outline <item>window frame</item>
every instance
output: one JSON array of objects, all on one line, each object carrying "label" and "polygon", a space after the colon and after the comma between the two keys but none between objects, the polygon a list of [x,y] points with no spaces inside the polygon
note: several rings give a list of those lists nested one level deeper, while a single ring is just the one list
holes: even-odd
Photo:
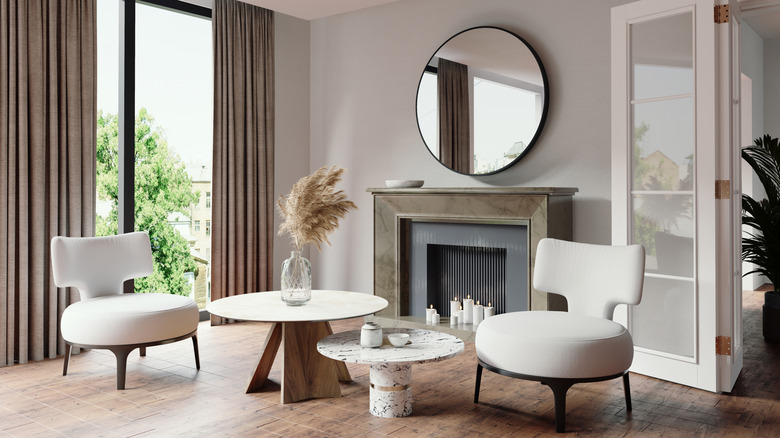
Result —
[{"label": "window frame", "polygon": [[[212,9],[177,0],[115,0],[120,2],[119,13],[119,94],[118,117],[118,153],[119,157],[118,170],[118,233],[122,234],[135,231],[135,203],[134,197],[135,175],[135,127],[136,55],[136,3],[159,7],[174,12],[182,13],[212,19]],[[126,282],[125,292],[133,291],[132,282]]]}]

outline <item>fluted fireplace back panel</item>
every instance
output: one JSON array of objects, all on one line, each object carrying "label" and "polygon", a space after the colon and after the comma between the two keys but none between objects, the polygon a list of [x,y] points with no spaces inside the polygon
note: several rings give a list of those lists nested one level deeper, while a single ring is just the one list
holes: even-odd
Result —
[{"label": "fluted fireplace back panel", "polygon": [[433,305],[443,317],[450,317],[450,301],[457,298],[461,302],[468,297],[483,304],[491,303],[498,313],[528,309],[528,277],[529,261],[527,221],[505,221],[501,224],[470,221],[454,222],[440,222],[428,220],[412,220],[408,235],[410,242],[410,254],[407,266],[401,266],[402,270],[407,268],[410,285],[408,315],[424,317],[426,307]]}]

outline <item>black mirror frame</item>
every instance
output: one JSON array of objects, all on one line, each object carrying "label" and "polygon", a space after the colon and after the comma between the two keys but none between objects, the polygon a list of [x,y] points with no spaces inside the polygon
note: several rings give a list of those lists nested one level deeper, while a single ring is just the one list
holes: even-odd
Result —
[{"label": "black mirror frame", "polygon": [[[483,26],[476,26],[460,31],[441,44],[429,59],[421,74],[417,89],[415,96],[415,112],[418,129],[421,138],[426,148],[433,158],[446,168],[458,174],[470,176],[480,176],[493,175],[508,169],[513,166],[525,156],[526,156],[536,143],[540,135],[545,124],[549,109],[550,93],[549,84],[547,74],[543,64],[536,50],[523,38],[514,32],[497,26],[485,25]],[[424,76],[428,66],[439,51],[450,41],[462,34],[477,29],[493,29],[505,32],[515,37],[530,51],[537,63],[542,77],[544,92],[545,92],[541,117],[535,133],[529,143],[518,157],[503,167],[492,172],[480,173],[464,173],[453,169],[443,163],[436,157],[428,146],[420,127],[420,121],[417,102],[419,99],[420,87]]]}]

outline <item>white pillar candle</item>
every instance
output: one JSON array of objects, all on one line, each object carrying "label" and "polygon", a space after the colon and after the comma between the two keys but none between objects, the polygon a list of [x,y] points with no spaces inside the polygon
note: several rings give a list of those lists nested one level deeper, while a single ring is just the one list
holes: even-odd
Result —
[{"label": "white pillar candle", "polygon": [[485,306],[483,310],[484,314],[484,318],[487,319],[487,318],[495,315],[495,309],[496,308],[492,307],[492,303],[490,303],[486,306]]},{"label": "white pillar candle", "polygon": [[432,304],[431,303],[430,308],[426,308],[426,324],[432,324],[432,320],[433,316],[436,312],[436,309],[434,309]]},{"label": "white pillar candle", "polygon": [[475,326],[482,322],[483,318],[483,306],[479,304],[477,300],[477,304],[473,306],[473,323]]},{"label": "white pillar candle", "polygon": [[455,299],[451,301],[450,302],[450,316],[454,316],[460,308],[460,304],[456,296]]},{"label": "white pillar candle", "polygon": [[462,309],[457,312],[457,321],[458,325],[460,325],[464,324],[464,312]]},{"label": "white pillar candle", "polygon": [[432,318],[432,324],[435,325],[439,325],[440,321],[440,315],[437,313],[435,313]]},{"label": "white pillar candle", "polygon": [[464,298],[463,306],[464,318],[463,323],[468,324],[473,323],[473,305],[474,301],[471,299],[469,294],[465,300]]},{"label": "white pillar candle", "polygon": [[450,326],[454,326],[453,327],[458,325],[458,316],[457,312],[453,314],[450,317]]}]

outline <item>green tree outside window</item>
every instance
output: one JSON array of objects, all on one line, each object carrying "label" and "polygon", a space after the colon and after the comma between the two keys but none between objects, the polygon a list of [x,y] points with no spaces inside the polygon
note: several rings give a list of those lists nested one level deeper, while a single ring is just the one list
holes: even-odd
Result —
[{"label": "green tree outside window", "polygon": [[[145,108],[141,108],[135,122],[135,229],[148,232],[151,240],[154,270],[153,275],[135,280],[135,292],[152,292],[188,295],[190,286],[185,277],[186,272],[197,274],[197,268],[190,252],[190,246],[186,239],[167,222],[170,213],[185,212],[197,201],[199,193],[192,193],[192,183],[179,156],[169,149],[163,130],[154,124],[154,119]],[[108,216],[96,216],[96,236],[117,235],[118,225],[118,119],[116,115],[99,112],[97,122],[97,189],[98,199],[112,201]]]}]

